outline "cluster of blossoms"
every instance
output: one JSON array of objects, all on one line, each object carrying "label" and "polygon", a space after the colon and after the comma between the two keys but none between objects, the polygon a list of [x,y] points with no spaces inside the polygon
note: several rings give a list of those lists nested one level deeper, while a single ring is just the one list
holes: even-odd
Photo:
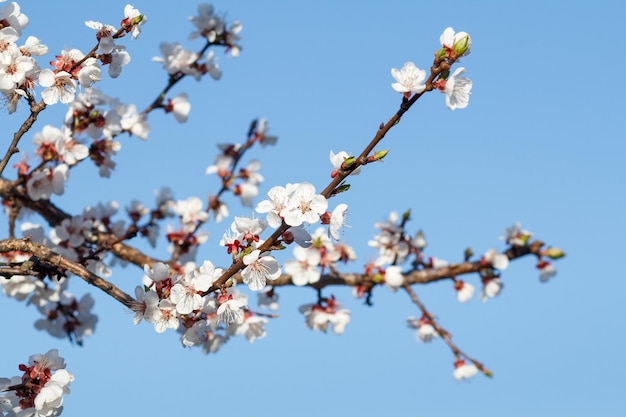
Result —
[{"label": "cluster of blossoms", "polygon": [[269,251],[262,252],[258,247],[263,243],[260,239],[260,234],[267,228],[267,222],[260,219],[241,217],[235,217],[230,229],[223,236],[220,242],[220,246],[226,247],[228,252],[234,260],[237,256],[241,256],[245,266],[241,273],[243,281],[251,290],[256,291],[264,289],[267,281],[277,279],[281,273],[281,268],[275,258],[269,255]]},{"label": "cluster of blossoms", "polygon": [[203,202],[197,197],[191,197],[185,200],[179,200],[171,203],[172,210],[179,220],[179,226],[175,229],[168,224],[167,239],[170,244],[168,250],[179,262],[184,263],[195,259],[198,246],[203,243],[208,239],[208,233],[197,230],[199,224],[208,220],[208,215],[203,209]]},{"label": "cluster of blossoms", "polygon": [[[440,74],[436,80],[431,80],[432,85],[428,86],[424,83],[427,79],[425,70],[420,69],[412,62],[406,62],[401,69],[392,68],[391,73],[396,82],[391,85],[395,91],[403,94],[406,99],[410,98],[412,94],[421,94],[428,88],[436,88],[445,94],[446,105],[450,110],[461,109],[467,107],[472,86],[471,80],[461,76],[465,71],[464,67],[457,68],[452,74],[447,70]],[[436,54],[435,67],[444,61],[450,65],[463,56],[469,55],[471,46],[471,38],[466,32],[455,32],[452,27],[447,27],[440,37],[441,48]]]},{"label": "cluster of blossoms", "polygon": [[[176,235],[186,236],[187,252],[181,253],[178,259],[181,264],[195,257],[195,248],[206,239],[207,233],[195,232],[192,228],[196,221],[206,219],[206,213],[201,210],[202,202],[196,198],[174,201],[168,188],[157,191],[155,207],[151,210],[135,199],[125,210],[130,220],[130,226],[123,220],[113,220],[120,207],[115,201],[86,207],[82,214],[66,219],[50,230],[47,236],[41,226],[27,222],[21,225],[22,234],[30,240],[48,247],[68,260],[83,264],[92,272],[104,278],[111,275],[111,267],[117,258],[107,261],[105,253],[100,255],[96,242],[96,236],[101,233],[122,238],[128,234],[140,233],[154,246],[160,228],[156,221],[178,215],[182,226],[178,233],[169,229],[168,238],[171,244],[169,252],[174,252],[184,246],[176,242]],[[4,293],[9,296],[36,306],[43,317],[34,324],[37,329],[48,331],[52,336],[69,339],[81,345],[83,337],[92,334],[98,317],[91,313],[94,301],[88,293],[79,300],[67,291],[68,281],[65,276],[66,272],[53,268],[38,275],[15,275],[9,278],[0,277],[0,285]],[[32,264],[30,255],[17,252],[10,252],[2,255],[7,263],[28,269]],[[255,262],[250,262],[252,269]]]},{"label": "cluster of blossoms", "polygon": [[86,57],[79,49],[65,49],[50,63],[54,69],[41,69],[32,57],[46,55],[49,49],[33,36],[28,37],[23,45],[18,47],[16,43],[28,22],[28,17],[21,13],[20,6],[13,2],[4,7],[3,27],[0,31],[0,90],[7,100],[9,112],[15,112],[18,99],[31,95],[36,82],[45,89],[40,93],[45,104],[68,103],[74,100],[77,86],[89,87],[101,80],[101,65],[109,65],[109,75],[114,78],[120,75],[122,67],[130,62],[130,57],[123,46],[116,45],[113,39],[123,36],[124,32],[132,32],[132,37],[136,38],[140,32],[140,27],[147,19],[129,4],[124,9],[124,16],[119,31],[112,26],[90,21],[86,22],[87,26],[97,30],[98,47],[96,52]]},{"label": "cluster of blossoms", "polygon": [[[172,76],[178,77],[188,75],[200,80],[203,75],[208,74],[215,80],[219,80],[222,74],[218,64],[214,62],[214,53],[211,49],[206,56],[184,48],[179,42],[169,43],[164,42],[160,44],[161,57],[154,57],[152,61],[162,63],[165,70]],[[198,9],[198,15],[188,18],[197,29],[189,35],[189,39],[204,38],[211,45],[225,46],[227,52],[234,56],[238,56],[241,48],[236,42],[240,40],[239,34],[244,26],[239,22],[235,21],[228,27],[225,21],[215,15],[213,6],[209,4],[199,4]]]},{"label": "cluster of blossoms", "polygon": [[[536,266],[539,271],[539,277],[541,282],[547,282],[548,280],[556,275],[557,271],[551,262],[544,259],[544,257],[554,260],[564,257],[565,255],[561,249],[553,247],[549,247],[541,252]],[[505,229],[504,234],[501,238],[515,250],[527,246],[533,234],[527,230],[522,229],[519,221],[510,228]]]},{"label": "cluster of blossoms", "polygon": [[[120,75],[122,67],[130,63],[130,56],[123,46],[117,45],[115,41],[129,32],[134,39],[138,37],[147,18],[131,5],[126,6],[120,28],[94,21],[87,21],[86,25],[96,31],[97,47],[87,56],[77,49],[64,49],[51,63],[52,69],[41,69],[32,56],[45,55],[49,49],[34,37],[29,37],[21,47],[16,44],[28,22],[17,3],[12,3],[4,7],[4,18],[0,32],[0,91],[5,95],[10,112],[14,112],[19,98],[32,96],[36,82],[45,89],[40,93],[45,104],[66,103],[69,107],[62,130],[47,125],[35,138],[38,154],[46,164],[31,173],[26,159],[16,166],[20,175],[25,176],[28,193],[33,200],[48,199],[54,194],[61,195],[69,175],[69,167],[88,157],[99,167],[101,176],[108,177],[115,166],[112,158],[121,148],[121,144],[112,139],[124,132],[146,140],[150,130],[145,112],[139,112],[134,104],[126,105],[103,94],[91,86],[101,80],[101,65],[108,65],[109,75],[114,78]],[[242,25],[235,21],[227,31],[225,24],[214,16],[210,6],[202,5],[199,9],[200,17],[190,18],[201,34],[214,44],[224,46],[235,55],[239,48],[236,43]],[[162,61],[169,73],[199,75],[191,72],[210,73],[215,79],[219,78],[219,69],[211,63],[212,54],[203,65],[198,64],[198,57],[184,58],[188,55],[178,47],[162,45],[165,57],[155,59]],[[173,114],[177,121],[186,122],[191,107],[184,92],[175,97],[165,100],[159,107]],[[77,95],[77,84],[85,88]],[[83,133],[86,139],[78,138]]]},{"label": "cluster of blossoms", "polygon": [[[241,204],[246,207],[252,207],[253,199],[258,196],[258,187],[263,180],[263,176],[258,172],[261,167],[260,161],[256,160],[250,161],[245,168],[241,168],[238,174],[233,171],[235,166],[238,161],[243,150],[242,145],[238,144],[219,144],[218,147],[221,152],[215,159],[214,164],[209,166],[205,171],[207,175],[216,174],[220,179],[224,187],[231,190],[236,195],[240,198]],[[217,199],[212,205],[212,210],[215,214],[216,221],[220,221],[228,215],[228,209],[226,205]]]},{"label": "cluster of blossoms", "polygon": [[317,282],[325,271],[334,271],[338,262],[345,263],[356,260],[356,255],[354,249],[347,244],[335,243],[329,238],[324,228],[319,227],[311,236],[311,243],[308,247],[298,246],[294,247],[293,254],[295,258],[286,261],[284,265],[284,269],[287,274],[291,275],[291,279],[294,285],[301,286],[313,284]]},{"label": "cluster of blossoms", "polygon": [[150,129],[144,114],[139,113],[135,105],[127,105],[102,93],[94,87],[83,89],[69,105],[61,130],[47,124],[40,132],[36,133],[33,140],[36,146],[36,154],[46,165],[32,173],[26,159],[16,165],[19,174],[27,178],[26,187],[31,198],[35,200],[49,198],[52,193],[59,195],[63,193],[63,183],[68,179],[70,167],[89,157],[99,169],[99,174],[103,177],[109,177],[116,165],[112,158],[121,148],[121,143],[113,139],[124,132],[146,140]]},{"label": "cluster of blossoms", "polygon": [[171,75],[188,75],[192,76],[199,81],[203,75],[208,73],[214,80],[219,80],[222,75],[218,65],[214,61],[214,52],[210,51],[201,63],[203,56],[186,49],[178,43],[169,43],[163,42],[160,46],[162,57],[154,57],[152,61],[162,63],[165,70]]},{"label": "cluster of blossoms", "polygon": [[[92,313],[94,302],[93,298],[88,294],[84,295],[81,299],[77,299],[67,291],[67,279],[52,280],[52,284],[46,283],[42,279],[28,275],[16,275],[8,279],[0,277],[0,284],[4,294],[21,301],[23,300],[36,307],[43,317],[35,321],[35,328],[46,331],[52,336],[59,338],[68,338],[81,346],[83,337],[91,335],[94,331],[97,320],[97,316]],[[14,254],[11,259],[14,263],[28,263],[29,256]]]},{"label": "cluster of blossoms", "polygon": [[[299,243],[303,242],[310,242],[311,236],[301,227],[306,224],[311,225],[321,221],[329,226],[328,235],[338,240],[340,228],[344,225],[347,205],[341,203],[331,212],[327,212],[328,200],[322,195],[316,194],[314,185],[308,183],[286,184],[286,187],[278,186],[272,187],[268,192],[269,199],[261,201],[256,207],[256,212],[267,215],[267,222],[272,228],[279,228],[283,222],[290,227],[290,231]],[[308,246],[308,244],[301,244],[301,246]]]},{"label": "cluster of blossoms", "polygon": [[197,29],[189,35],[189,39],[193,39],[201,37],[206,39],[210,44],[223,45],[230,54],[235,57],[239,55],[241,47],[237,43],[240,39],[239,34],[243,28],[242,24],[236,20],[228,28],[226,22],[215,14],[213,6],[209,4],[203,3],[198,6],[198,15],[188,18]]},{"label": "cluster of blossoms", "polygon": [[33,56],[45,55],[48,51],[47,47],[40,43],[39,39],[33,36],[29,36],[20,47],[16,44],[22,34],[22,30],[28,25],[29,20],[27,16],[21,13],[20,7],[17,3],[13,2],[4,6],[0,15],[2,23],[0,33],[0,91],[4,95],[9,113],[14,113],[19,100],[27,95],[27,91],[32,90],[39,76],[40,69]]},{"label": "cluster of blossoms", "polygon": [[63,395],[70,394],[69,385],[74,379],[73,374],[65,370],[65,362],[56,349],[52,349],[43,355],[39,354],[31,355],[27,364],[19,364],[19,370],[23,372],[22,376],[15,376],[11,378],[0,378],[0,393],[4,394],[0,399],[0,414],[24,417],[41,417],[56,416],[62,413],[63,405]]},{"label": "cluster of blossoms", "polygon": [[321,331],[326,332],[330,324],[332,331],[336,334],[342,334],[345,330],[345,328],[350,321],[350,311],[342,308],[336,301],[333,294],[330,298],[320,300],[318,303],[302,305],[298,310],[305,315],[307,327],[316,331]]},{"label": "cluster of blossoms", "polygon": [[219,198],[222,192],[228,190],[240,198],[241,204],[246,207],[253,207],[253,201],[259,194],[258,188],[265,178],[259,173],[262,164],[257,160],[252,160],[243,168],[236,172],[236,168],[245,151],[256,143],[263,147],[276,144],[277,137],[268,134],[268,121],[264,118],[252,121],[247,140],[243,145],[238,143],[226,143],[217,145],[220,151],[213,164],[208,167],[205,171],[207,175],[215,174],[221,180],[222,190],[217,196],[209,196],[209,208],[218,223],[229,215],[228,206]]},{"label": "cluster of blossoms", "polygon": [[[13,265],[18,265],[27,270],[32,267],[38,266],[39,275],[15,275],[8,279],[0,276],[0,285],[4,294],[35,306],[43,317],[35,322],[35,328],[47,331],[50,335],[60,338],[68,338],[80,345],[84,336],[88,336],[93,333],[98,317],[92,313],[94,299],[88,294],[78,299],[68,291],[68,281],[64,272],[53,268],[44,269],[37,259],[20,252],[3,253],[3,260]],[[31,240],[47,246],[68,259],[78,260],[79,253],[87,251],[87,246],[82,245],[86,235],[93,231],[93,222],[87,220],[83,221],[91,225],[87,228],[79,227],[77,218],[85,219],[81,216],[77,216],[73,219],[66,219],[58,226],[50,231],[50,238],[46,237],[41,226],[28,223],[22,224],[22,233]],[[110,270],[100,260],[92,259],[86,262],[87,268],[103,276],[110,274]],[[72,225],[77,225],[76,229],[72,229]]]},{"label": "cluster of blossoms", "polygon": [[328,206],[328,200],[322,195],[316,194],[314,185],[307,183],[296,183],[294,184],[287,184],[285,187],[279,186],[272,187],[268,192],[269,199],[261,201],[256,208],[256,212],[263,214],[266,213],[267,218],[267,222],[271,227],[276,228],[280,227],[283,221],[288,225],[295,227],[300,226],[304,223],[311,224],[315,224],[320,220],[320,216],[325,213]]},{"label": "cluster of blossoms", "polygon": [[[378,255],[374,260],[367,263],[364,268],[365,275],[370,277],[373,283],[385,283],[393,292],[404,284],[404,280],[401,267],[398,265],[411,260],[414,268],[425,267],[433,267],[432,262],[440,262],[432,257],[430,265],[423,262],[423,249],[428,245],[421,230],[412,237],[404,231],[404,226],[409,217],[408,211],[401,217],[395,212],[391,212],[385,222],[376,222],[374,226],[381,231],[368,242],[369,246],[378,249]],[[355,290],[355,296],[364,297],[366,289],[357,286]]]},{"label": "cluster of blossoms", "polygon": [[[111,141],[113,137],[124,131],[145,138],[149,130],[142,115],[132,106],[126,106],[102,94],[91,86],[102,78],[100,64],[109,66],[109,74],[113,77],[119,76],[122,66],[129,62],[130,58],[124,48],[115,44],[114,39],[123,36],[125,32],[131,32],[134,39],[140,34],[139,26],[146,21],[145,17],[130,5],[126,6],[120,29],[90,21],[86,25],[97,29],[98,48],[87,56],[77,49],[65,49],[50,63],[53,69],[40,69],[33,57],[46,54],[49,50],[31,35],[23,46],[18,47],[16,43],[29,19],[21,13],[18,3],[10,3],[4,7],[4,17],[0,34],[0,90],[7,99],[9,112],[14,112],[20,98],[33,98],[35,83],[44,88],[41,93],[43,102],[48,105],[60,102],[70,104],[63,127],[59,129],[48,125],[34,136],[37,156],[42,160],[32,172],[26,158],[15,166],[30,199],[35,201],[49,199],[53,194],[62,195],[72,166],[89,157],[99,166],[101,176],[108,176],[115,166],[110,157],[121,148],[119,143]],[[77,136],[84,132],[93,142],[89,145],[84,144]],[[86,88],[76,97],[76,83]],[[111,108],[107,111],[101,110],[100,106],[109,104]]]},{"label": "cluster of blossoms", "polygon": [[[100,253],[96,244],[96,236],[101,233],[122,238],[131,231],[142,234],[154,245],[158,231],[157,219],[163,219],[173,215],[171,208],[182,202],[173,202],[169,189],[164,189],[157,192],[156,209],[147,210],[141,203],[134,201],[125,209],[130,219],[130,226],[123,220],[114,221],[113,217],[118,213],[119,206],[115,201],[86,207],[81,214],[65,219],[46,234],[41,225],[25,222],[21,226],[22,235],[32,241],[48,247],[65,259],[85,265],[87,269],[101,277],[111,276],[110,268],[117,258],[107,260],[106,252]],[[3,253],[3,260],[12,265],[18,265],[27,270],[32,267],[39,271],[39,275],[15,275],[8,279],[0,276],[0,286],[6,295],[35,306],[44,317],[34,324],[37,329],[48,331],[53,337],[67,338],[81,345],[83,337],[92,334],[98,317],[91,313],[94,302],[93,298],[88,294],[78,299],[67,291],[68,283],[65,271],[53,268],[46,268],[28,254],[17,252]],[[144,225],[137,224],[147,213],[150,217]]]},{"label": "cluster of blossoms", "polygon": [[124,9],[124,18],[121,22],[119,31],[113,26],[94,21],[85,21],[86,26],[97,31],[96,38],[98,45],[96,51],[87,56],[77,49],[66,49],[56,56],[56,60],[50,63],[55,69],[44,69],[39,74],[39,84],[47,89],[42,91],[42,98],[46,104],[51,105],[59,102],[68,104],[73,101],[76,91],[76,82],[83,87],[90,87],[95,83],[100,81],[102,77],[101,65],[108,65],[108,73],[110,77],[116,78],[121,74],[122,68],[130,62],[130,56],[123,46],[115,44],[115,39],[122,37],[126,33],[131,33],[132,38],[136,39],[141,33],[141,27],[148,19],[131,5],[126,5]]},{"label": "cluster of blossoms", "polygon": [[[182,335],[182,343],[185,347],[202,346],[205,352],[216,352],[229,336],[244,335],[249,342],[265,337],[265,328],[266,318],[248,309],[248,297],[232,287],[208,296],[207,291],[223,273],[222,268],[217,268],[208,260],[198,267],[191,261],[174,274],[166,264],[157,263],[151,268],[146,265],[144,271],[143,286],[138,286],[135,291],[137,301],[131,308],[135,312],[134,323],[138,324],[143,320],[153,324],[155,331],[161,333],[168,329],[178,330]],[[273,298],[264,293],[264,300]]]}]

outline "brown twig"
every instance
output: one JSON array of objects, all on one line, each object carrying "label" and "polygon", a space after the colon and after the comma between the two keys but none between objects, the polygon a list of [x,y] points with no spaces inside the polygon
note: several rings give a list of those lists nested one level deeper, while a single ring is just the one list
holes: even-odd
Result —
[{"label": "brown twig", "polygon": [[3,173],[10,159],[14,154],[19,152],[17,145],[25,133],[30,129],[37,119],[39,113],[45,109],[47,105],[42,101],[36,104],[33,99],[30,106],[31,113],[14,135],[12,141],[7,150],[6,154],[0,162],[0,176]]},{"label": "brown twig", "polygon": [[135,301],[134,298],[127,294],[110,282],[98,276],[90,271],[85,267],[77,263],[69,261],[46,246],[33,242],[28,239],[7,239],[0,241],[0,253],[5,253],[15,251],[33,254],[41,262],[58,269],[61,273],[68,271],[79,277],[89,284],[94,286],[100,289],[124,305],[130,308]]},{"label": "brown twig", "polygon": [[[468,261],[435,269],[431,268],[419,270],[414,270],[404,274],[405,282],[410,285],[415,284],[426,284],[446,279],[451,279],[457,276],[472,273],[477,273],[480,269],[485,267],[479,261],[471,262]],[[319,289],[329,286],[348,286],[352,287],[368,285],[376,285],[367,274],[349,273],[332,273],[321,276],[319,281],[308,286]],[[504,252],[511,260],[530,255],[539,256],[540,251],[544,243],[536,239],[527,246],[510,248]],[[293,285],[291,279],[291,275],[284,274],[275,280],[267,282],[274,287],[287,286]],[[238,282],[242,282],[241,277],[237,274],[232,277]]]},{"label": "brown twig", "polygon": [[469,356],[456,345],[451,339],[451,334],[440,325],[432,314],[428,311],[423,303],[419,299],[409,283],[406,281],[403,287],[411,299],[414,304],[416,304],[424,316],[428,317],[430,323],[440,337],[441,337],[451,350],[457,359],[462,357],[470,361],[482,372],[490,376],[491,376],[491,372],[485,368],[481,362]]}]

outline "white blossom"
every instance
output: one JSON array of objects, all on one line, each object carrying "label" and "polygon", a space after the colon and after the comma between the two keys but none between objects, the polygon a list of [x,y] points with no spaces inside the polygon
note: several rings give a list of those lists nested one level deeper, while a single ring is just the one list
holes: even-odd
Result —
[{"label": "white blossom", "polygon": [[483,288],[480,295],[480,300],[484,302],[488,300],[489,298],[493,298],[497,296],[501,292],[503,285],[502,281],[498,277],[489,278],[483,279]]},{"label": "white blossom", "polygon": [[177,122],[182,123],[186,122],[191,108],[191,104],[189,103],[187,93],[182,93],[169,101],[169,106],[171,106],[172,112]]},{"label": "white blossom", "polygon": [[112,35],[116,33],[116,29],[115,26],[102,24],[101,22],[93,21],[90,20],[85,22],[86,26],[93,29],[97,31],[96,38],[99,42],[97,51],[102,54],[107,54],[111,53],[116,45]]},{"label": "white blossom", "polygon": [[464,303],[470,300],[474,294],[475,288],[474,286],[461,280],[456,280],[454,287],[457,292],[457,297],[459,302]]},{"label": "white blossom", "polygon": [[401,69],[392,68],[391,73],[396,82],[392,84],[392,88],[397,92],[402,93],[414,93],[418,94],[423,92],[425,88],[424,82],[426,78],[426,71],[418,68],[413,62],[406,62]]},{"label": "white blossom", "polygon": [[541,282],[546,282],[548,281],[557,274],[557,271],[555,267],[549,262],[547,262],[543,261],[538,264],[537,267],[540,271],[540,277],[539,277]]},{"label": "white blossom", "polygon": [[81,64],[81,68],[77,75],[79,85],[86,87],[90,87],[96,82],[101,81],[102,72],[97,60],[93,57],[89,57]]},{"label": "white blossom", "polygon": [[147,123],[146,116],[138,112],[135,104],[131,104],[123,107],[123,111],[121,115],[120,125],[123,130],[144,140],[147,139],[150,129]]},{"label": "white blossom", "polygon": [[64,184],[67,179],[69,174],[67,164],[60,164],[53,169],[45,168],[33,172],[26,184],[29,197],[33,200],[49,199],[52,194],[62,195],[64,192]]},{"label": "white blossom", "polygon": [[344,225],[346,220],[346,216],[348,207],[347,204],[341,203],[335,208],[331,214],[329,226],[328,231],[329,236],[330,236],[337,241],[340,240],[340,230]]},{"label": "white blossom", "polygon": [[241,272],[241,275],[245,284],[253,291],[258,291],[264,288],[267,280],[275,280],[281,275],[281,269],[276,259],[268,255],[269,252],[263,253],[257,249],[243,257],[243,261],[246,266]]},{"label": "white blossom", "polygon": [[471,50],[471,39],[469,35],[465,32],[460,32],[456,33],[452,27],[447,27],[444,31],[440,37],[440,42],[442,46],[451,49],[459,42],[467,42],[467,48],[461,56],[466,56],[470,54]]},{"label": "white blossom", "polygon": [[404,284],[404,276],[403,278],[401,267],[396,265],[388,266],[385,272],[384,279],[385,283],[391,290],[395,291]]},{"label": "white blossom", "polygon": [[167,299],[162,299],[159,303],[155,313],[153,317],[153,323],[156,333],[162,333],[169,328],[176,330],[180,326],[180,321],[177,314],[176,307],[174,303]]},{"label": "white blossom", "polygon": [[319,221],[319,216],[325,212],[328,205],[327,199],[323,196],[315,193],[315,187],[309,183],[294,184],[288,195],[285,209],[281,212],[287,224],[291,226],[298,226],[303,223],[314,224]]},{"label": "white blossom", "polygon": [[408,317],[407,322],[408,326],[417,330],[416,334],[416,338],[423,343],[427,343],[431,342],[433,338],[440,337],[431,321],[428,317],[424,316],[422,318],[418,319],[414,317]]},{"label": "white blossom", "polygon": [[244,321],[241,323],[234,323],[227,327],[227,334],[232,336],[239,335],[244,335],[250,344],[257,339],[263,339],[266,335],[266,331],[265,326],[268,321],[266,318],[253,315],[246,314]]},{"label": "white blossom", "polygon": [[468,379],[474,376],[478,373],[478,368],[473,364],[468,364],[463,360],[458,360],[455,364],[455,368],[453,372],[453,375],[456,380]]},{"label": "white blossom", "polygon": [[218,318],[223,322],[227,324],[235,323],[239,323],[243,322],[244,318],[244,309],[246,305],[245,301],[239,297],[234,297],[230,295],[220,302],[217,312]]},{"label": "white blossom", "polygon": [[138,9],[136,9],[131,5],[129,4],[125,6],[124,11],[125,18],[123,22],[132,22],[131,36],[134,40],[140,35],[141,31],[140,26],[147,22],[147,17],[141,14]]},{"label": "white blossom", "polygon": [[70,74],[64,71],[60,71],[56,73],[53,72],[49,69],[43,69],[39,75],[39,84],[43,87],[49,87],[41,92],[42,98],[47,105],[53,105],[60,101],[62,103],[67,104],[74,100],[74,95],[76,91],[76,85]]},{"label": "white blossom", "polygon": [[5,21],[9,24],[3,24],[3,26],[10,26],[21,36],[23,29],[28,25],[29,21],[28,17],[21,13],[20,5],[16,2],[11,2],[6,5],[0,12],[0,21]]},{"label": "white blossom", "polygon": [[286,261],[284,267],[285,273],[289,274],[294,285],[299,286],[303,286],[308,284],[312,284],[319,281],[321,274],[318,266],[321,259],[321,256],[319,251],[313,248],[306,249],[300,246],[294,246],[293,253],[296,259]]},{"label": "white blossom", "polygon": [[170,293],[170,301],[176,305],[176,309],[179,314],[188,314],[195,310],[199,310],[203,304],[201,293],[209,289],[213,282],[213,276],[206,274],[196,274],[193,270],[181,276],[172,287]]},{"label": "white blossom", "polygon": [[508,267],[509,263],[509,259],[507,255],[502,253],[498,253],[495,248],[491,248],[483,255],[482,259],[485,263],[489,264],[494,268],[500,270],[504,270]]},{"label": "white blossom", "polygon": [[469,103],[469,97],[472,86],[472,81],[464,77],[458,77],[465,71],[465,67],[459,67],[454,72],[446,81],[445,87],[446,101],[446,105],[450,110],[461,109],[467,107]]},{"label": "white blossom", "polygon": [[259,213],[267,213],[267,223],[273,228],[278,228],[282,223],[282,212],[286,205],[291,184],[288,184],[287,187],[277,186],[271,188],[267,194],[270,200],[264,200],[258,203],[255,210]]}]

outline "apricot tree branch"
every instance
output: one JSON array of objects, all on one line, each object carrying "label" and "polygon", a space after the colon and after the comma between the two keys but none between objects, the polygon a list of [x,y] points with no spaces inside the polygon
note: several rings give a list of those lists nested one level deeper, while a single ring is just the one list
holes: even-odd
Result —
[{"label": "apricot tree branch", "polygon": [[[431,268],[411,271],[404,274],[405,281],[408,285],[417,284],[425,284],[446,279],[452,279],[458,276],[477,272],[485,266],[478,261],[473,262],[468,261],[460,263],[447,266],[438,268]],[[332,273],[322,275],[317,283],[308,284],[308,286],[316,289],[320,289],[329,286],[348,286],[352,287],[361,286],[372,286],[380,283],[372,281],[371,275],[355,273]],[[517,259],[529,255],[538,256],[544,243],[542,241],[536,240],[523,247],[512,247],[503,252],[511,260]],[[289,274],[284,274],[272,281],[268,281],[268,285],[276,287],[294,285]],[[231,277],[241,284],[242,280],[240,274],[235,274]]]},{"label": "apricot tree branch", "polygon": [[134,298],[124,292],[113,284],[91,272],[85,267],[81,265],[70,261],[43,245],[33,242],[28,239],[6,239],[0,241],[0,253],[5,253],[15,251],[32,254],[36,257],[38,261],[45,264],[49,267],[57,270],[60,275],[64,275],[65,271],[70,272],[82,279],[89,284],[94,286],[100,289],[124,305],[130,308],[135,301]]}]

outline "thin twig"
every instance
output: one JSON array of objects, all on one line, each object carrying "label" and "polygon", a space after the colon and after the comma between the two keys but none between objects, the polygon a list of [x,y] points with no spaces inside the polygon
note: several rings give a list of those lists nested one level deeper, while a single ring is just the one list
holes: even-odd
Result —
[{"label": "thin twig", "polygon": [[403,287],[411,299],[414,304],[416,304],[424,316],[428,318],[431,324],[437,333],[449,347],[457,359],[462,357],[471,362],[482,372],[491,377],[491,372],[487,370],[481,362],[469,356],[456,345],[451,339],[451,334],[440,325],[432,314],[428,311],[423,303],[419,299],[409,283],[405,282]]}]

